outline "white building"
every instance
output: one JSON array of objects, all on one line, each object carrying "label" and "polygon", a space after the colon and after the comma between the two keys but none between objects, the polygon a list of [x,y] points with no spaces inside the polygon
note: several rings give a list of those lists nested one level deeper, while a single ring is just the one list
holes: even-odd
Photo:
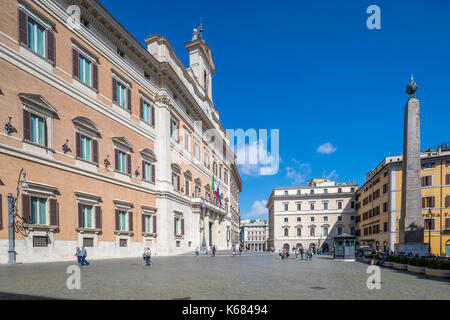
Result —
[{"label": "white building", "polygon": [[241,242],[246,249],[253,251],[263,251],[267,250],[267,241],[269,237],[269,228],[268,224],[266,220],[241,220],[240,232],[241,236]]},{"label": "white building", "polygon": [[269,213],[269,238],[268,247],[278,249],[284,247],[290,249],[297,247],[320,249],[324,252],[331,251],[333,244],[332,237],[343,233],[355,235],[355,192],[358,185],[347,183],[339,183],[322,179],[311,179],[306,187],[284,188],[274,188],[268,200],[267,206]]}]

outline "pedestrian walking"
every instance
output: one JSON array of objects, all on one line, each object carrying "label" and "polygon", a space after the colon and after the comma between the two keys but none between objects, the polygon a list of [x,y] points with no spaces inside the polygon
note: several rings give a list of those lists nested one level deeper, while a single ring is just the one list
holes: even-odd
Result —
[{"label": "pedestrian walking", "polygon": [[236,256],[236,250],[237,249],[233,248],[233,257]]},{"label": "pedestrian walking", "polygon": [[79,247],[76,247],[76,251],[75,255],[77,258],[77,263],[80,264],[81,264],[81,251]]},{"label": "pedestrian walking", "polygon": [[196,257],[199,257],[199,249],[197,246],[195,249],[195,253]]},{"label": "pedestrian walking", "polygon": [[296,249],[294,249],[295,259],[298,260],[298,250]]},{"label": "pedestrian walking", "polygon": [[212,250],[212,256],[215,257],[216,249],[215,245],[213,245]]},{"label": "pedestrian walking", "polygon": [[303,260],[304,254],[304,250],[305,249],[301,248],[299,249],[300,253],[301,260]]},{"label": "pedestrian walking", "polygon": [[151,266],[152,265],[151,256],[151,251],[149,247],[146,247],[144,250],[143,257],[146,263],[145,265],[147,266]]},{"label": "pedestrian walking", "polygon": [[242,252],[242,246],[239,246],[239,253],[241,256]]},{"label": "pedestrian walking", "polygon": [[282,260],[283,251],[281,247],[279,250],[280,261],[281,260]]},{"label": "pedestrian walking", "polygon": [[81,257],[81,265],[89,265],[89,262],[86,261],[87,253],[87,251],[84,246],[82,246],[80,251]]},{"label": "pedestrian walking", "polygon": [[286,257],[287,251],[285,247],[283,250],[283,260],[287,258]]}]

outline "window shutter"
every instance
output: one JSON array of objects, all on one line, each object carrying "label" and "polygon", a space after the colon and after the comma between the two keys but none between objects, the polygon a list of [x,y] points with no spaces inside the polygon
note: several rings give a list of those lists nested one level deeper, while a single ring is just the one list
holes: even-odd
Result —
[{"label": "window shutter", "polygon": [[129,218],[129,230],[127,231],[133,231],[133,212],[131,211],[128,212]]},{"label": "window shutter", "polygon": [[24,139],[29,140],[30,140],[31,132],[31,130],[30,125],[31,127],[30,120],[30,114],[27,110],[23,110],[23,125]]},{"label": "window shutter", "polygon": [[83,212],[82,210],[83,208],[81,203],[78,203],[78,227],[82,228],[83,226]]},{"label": "window shutter", "polygon": [[77,132],[76,135],[76,155],[77,157],[81,157],[81,137],[80,133]]},{"label": "window shutter", "polygon": [[119,230],[119,210],[116,209],[115,212],[115,229],[118,230]]},{"label": "window shutter", "polygon": [[184,219],[181,219],[181,234],[184,235]]},{"label": "window shutter", "polygon": [[426,201],[425,197],[422,197],[422,208],[426,208]]},{"label": "window shutter", "polygon": [[113,102],[116,102],[117,104],[117,82],[115,78],[112,78],[112,98]]},{"label": "window shutter", "polygon": [[153,105],[149,108],[151,108],[151,125],[154,126],[155,126],[155,109]]},{"label": "window shutter", "polygon": [[119,153],[118,155],[118,150],[116,149],[114,150],[115,154],[115,170],[118,170],[119,169],[118,165],[119,165],[118,161]]},{"label": "window shutter", "polygon": [[180,191],[180,184],[181,178],[180,180],[180,175],[177,175],[177,188],[179,193]]},{"label": "window shutter", "polygon": [[98,91],[98,67],[97,63],[93,63],[92,68],[92,73],[93,85],[92,85],[94,89]]},{"label": "window shutter", "polygon": [[178,234],[176,232],[176,224],[177,220],[178,219],[174,218],[174,235]]},{"label": "window shutter", "polygon": [[131,114],[132,111],[131,100],[131,89],[129,88],[127,88],[127,107]]},{"label": "window shutter", "polygon": [[144,234],[145,230],[145,217],[146,217],[143,213],[142,216],[142,231]]},{"label": "window shutter", "polygon": [[153,233],[156,234],[157,232],[157,217],[155,214],[153,217]]},{"label": "window shutter", "polygon": [[430,207],[434,208],[435,206],[435,197],[433,197],[435,196],[431,197],[431,206]]},{"label": "window shutter", "polygon": [[19,9],[19,40],[22,44],[27,45],[28,41],[28,26],[27,28],[28,22],[28,16],[23,11]]},{"label": "window shutter", "polygon": [[446,202],[445,207],[450,207],[450,195],[447,195],[446,198]]},{"label": "window shutter", "polygon": [[73,74],[74,78],[79,79],[79,56],[78,51],[74,48],[72,48],[73,58]]},{"label": "window shutter", "polygon": [[57,213],[57,200],[52,198],[53,199],[49,199],[50,209],[50,225],[56,225],[58,224]]},{"label": "window shutter", "polygon": [[98,142],[97,140],[93,140],[93,144],[92,146],[93,150],[92,154],[93,152],[93,161],[98,164]]},{"label": "window shutter", "polygon": [[145,171],[145,163],[142,159],[142,177],[145,181],[146,180],[150,178],[146,176]]},{"label": "window shutter", "polygon": [[140,98],[140,118],[143,119],[144,119],[143,104],[143,100],[144,99]]},{"label": "window shutter", "polygon": [[95,228],[100,229],[102,228],[102,211],[100,206],[96,206],[95,209]]},{"label": "window shutter", "polygon": [[425,177],[422,177],[421,179],[421,183],[422,187],[425,186]]},{"label": "window shutter", "polygon": [[151,167],[151,182],[153,182],[154,184],[155,180],[155,165],[152,164]]},{"label": "window shutter", "polygon": [[55,63],[55,57],[56,59],[55,52],[55,39],[53,31],[49,29],[46,30],[47,44],[47,59],[51,61],[54,65]]},{"label": "window shutter", "polygon": [[131,174],[131,155],[129,154],[127,154],[127,173],[130,174]]},{"label": "window shutter", "polygon": [[26,195],[22,195],[22,216],[24,220],[26,223],[31,224],[31,205],[30,200],[31,202],[30,196]]},{"label": "window shutter", "polygon": [[48,147],[48,132],[47,119],[45,118],[43,118],[44,126],[44,139],[45,147]]},{"label": "window shutter", "polygon": [[446,185],[450,185],[450,174],[447,174],[446,177]]}]

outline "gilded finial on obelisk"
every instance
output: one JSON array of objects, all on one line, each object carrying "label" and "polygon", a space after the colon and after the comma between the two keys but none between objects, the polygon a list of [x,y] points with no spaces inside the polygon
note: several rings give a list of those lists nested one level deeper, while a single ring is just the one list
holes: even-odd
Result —
[{"label": "gilded finial on obelisk", "polygon": [[417,83],[414,81],[413,76],[412,74],[411,77],[410,82],[407,86],[406,91],[409,95],[413,95],[416,91],[418,87]]}]

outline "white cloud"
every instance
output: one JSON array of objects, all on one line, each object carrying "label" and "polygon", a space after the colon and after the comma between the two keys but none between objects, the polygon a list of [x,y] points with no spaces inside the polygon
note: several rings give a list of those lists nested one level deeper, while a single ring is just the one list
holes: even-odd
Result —
[{"label": "white cloud", "polygon": [[334,153],[337,149],[337,147],[334,147],[330,142],[326,142],[318,147],[317,152],[320,153],[325,154],[329,154]]},{"label": "white cloud", "polygon": [[241,214],[241,219],[258,219],[267,220],[268,218],[268,211],[266,207],[267,201],[265,200],[255,200],[251,208],[250,212],[243,214]]},{"label": "white cloud", "polygon": [[292,159],[296,166],[291,167],[291,166],[286,167],[286,178],[290,179],[292,180],[292,184],[297,185],[303,185],[312,171],[310,165],[307,163],[301,163],[295,159]]}]

